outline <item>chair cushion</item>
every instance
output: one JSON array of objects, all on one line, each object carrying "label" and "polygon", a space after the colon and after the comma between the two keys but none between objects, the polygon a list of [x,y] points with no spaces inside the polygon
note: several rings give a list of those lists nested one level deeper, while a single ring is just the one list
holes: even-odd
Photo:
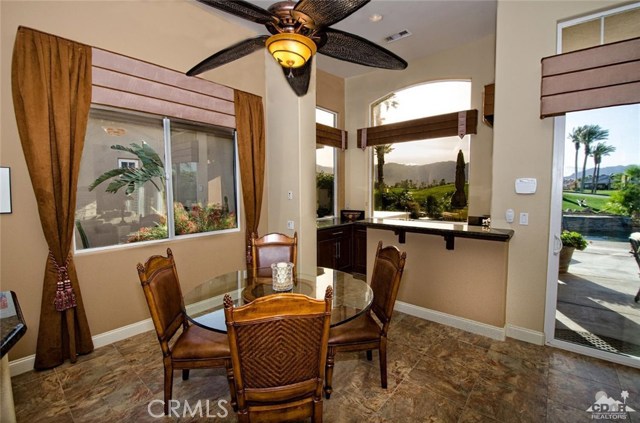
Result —
[{"label": "chair cushion", "polygon": [[330,329],[329,340],[329,345],[356,343],[374,341],[380,338],[381,328],[371,316],[368,312],[344,324],[334,327]]},{"label": "chair cushion", "polygon": [[173,360],[187,360],[198,359],[221,358],[230,357],[230,352],[227,335],[208,330],[195,325],[190,325],[187,330],[182,333],[173,345],[172,356]]}]

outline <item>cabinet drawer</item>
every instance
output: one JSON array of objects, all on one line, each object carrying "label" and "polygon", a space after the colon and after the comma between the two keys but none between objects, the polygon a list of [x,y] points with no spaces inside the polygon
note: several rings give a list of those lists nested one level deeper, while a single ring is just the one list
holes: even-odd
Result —
[{"label": "cabinet drawer", "polygon": [[323,241],[342,238],[351,236],[351,227],[341,227],[318,230],[317,235],[317,242]]}]

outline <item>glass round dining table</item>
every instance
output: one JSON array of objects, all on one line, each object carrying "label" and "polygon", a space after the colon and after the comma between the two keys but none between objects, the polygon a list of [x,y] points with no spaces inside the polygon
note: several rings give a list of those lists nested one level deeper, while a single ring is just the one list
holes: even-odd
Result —
[{"label": "glass round dining table", "polygon": [[[227,331],[224,315],[223,299],[225,294],[229,294],[234,301],[235,306],[240,306],[248,303],[259,297],[279,293],[273,289],[271,268],[260,269],[255,273],[251,270],[243,270],[227,273],[208,280],[192,289],[183,296],[188,319],[193,323],[204,328],[223,333]],[[331,285],[333,289],[331,320],[331,327],[342,324],[357,317],[368,310],[373,300],[373,292],[365,280],[347,273],[327,268],[318,267],[316,274],[300,273],[294,276],[293,288],[287,292],[300,293],[316,299],[324,299],[326,288]]]}]

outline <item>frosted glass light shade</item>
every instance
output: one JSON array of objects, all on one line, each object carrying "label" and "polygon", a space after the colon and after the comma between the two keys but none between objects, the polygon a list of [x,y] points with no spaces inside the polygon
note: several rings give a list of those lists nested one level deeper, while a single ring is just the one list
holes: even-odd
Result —
[{"label": "frosted glass light shade", "polygon": [[266,40],[266,46],[271,54],[282,67],[289,68],[297,68],[302,66],[316,53],[317,49],[315,43],[309,38],[305,36],[293,33],[281,33],[272,36]]}]

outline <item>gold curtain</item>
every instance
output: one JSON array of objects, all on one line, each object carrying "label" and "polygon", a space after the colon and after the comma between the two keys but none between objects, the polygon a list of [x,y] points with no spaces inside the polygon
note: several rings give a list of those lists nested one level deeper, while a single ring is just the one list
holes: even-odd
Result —
[{"label": "gold curtain", "polygon": [[35,364],[35,369],[45,369],[60,365],[66,358],[75,363],[78,354],[85,354],[94,350],[71,252],[75,210],[77,182],[91,98],[91,47],[26,28],[19,27],[13,52],[12,73],[12,93],[19,134],[35,194],[42,227],[49,250],[45,270]]},{"label": "gold curtain", "polygon": [[265,163],[265,134],[262,98],[236,89],[234,95],[236,116],[237,136],[239,158],[246,227],[246,251],[247,263],[251,262],[251,253],[249,247],[249,239],[252,232],[257,232],[260,216],[263,195]]}]

